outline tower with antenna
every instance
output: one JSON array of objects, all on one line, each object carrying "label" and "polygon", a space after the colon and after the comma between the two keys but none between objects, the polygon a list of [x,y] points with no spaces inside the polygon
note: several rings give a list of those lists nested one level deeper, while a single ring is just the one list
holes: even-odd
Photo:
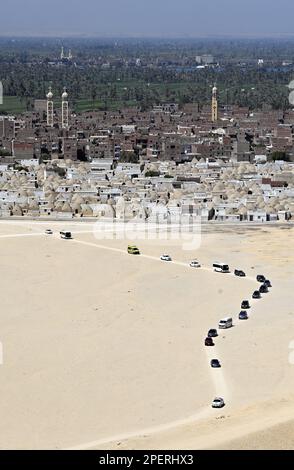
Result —
[{"label": "tower with antenna", "polygon": [[62,45],[61,51],[60,58],[62,61],[65,57],[64,51],[64,47]]},{"label": "tower with antenna", "polygon": [[48,94],[46,95],[47,99],[47,126],[49,127],[53,127],[54,123],[54,110],[53,95],[51,85],[49,88]]},{"label": "tower with antenna", "polygon": [[217,91],[218,91],[216,86],[215,84],[212,90],[212,122],[217,122],[218,120],[218,100]]},{"label": "tower with antenna", "polygon": [[66,88],[64,88],[64,90],[62,94],[62,128],[64,129],[68,129],[69,125],[69,109],[68,94]]}]

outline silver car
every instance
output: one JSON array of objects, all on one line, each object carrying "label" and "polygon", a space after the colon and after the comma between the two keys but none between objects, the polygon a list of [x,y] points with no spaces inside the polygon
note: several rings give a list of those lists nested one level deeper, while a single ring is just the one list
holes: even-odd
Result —
[{"label": "silver car", "polygon": [[172,260],[171,256],[167,255],[162,255],[160,259],[163,261],[171,262]]},{"label": "silver car", "polygon": [[223,408],[225,405],[224,399],[219,397],[218,397],[214,399],[212,403],[212,408]]},{"label": "silver car", "polygon": [[193,260],[192,262],[191,260],[190,267],[195,268],[201,268],[201,267],[200,263],[196,260]]}]

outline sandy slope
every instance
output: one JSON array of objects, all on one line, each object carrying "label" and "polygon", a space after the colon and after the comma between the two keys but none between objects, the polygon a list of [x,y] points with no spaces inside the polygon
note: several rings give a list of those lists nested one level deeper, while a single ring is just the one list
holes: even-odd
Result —
[{"label": "sandy slope", "polygon": [[[277,399],[267,402],[259,402],[254,405],[229,413],[225,413],[214,418],[210,418],[181,426],[176,427],[164,433],[138,437],[134,439],[111,443],[107,446],[113,450],[118,449],[122,450],[129,449],[174,449],[201,450],[205,449],[222,450],[237,450],[288,449],[292,450],[294,445],[294,429],[293,394],[286,399]],[[96,446],[96,448],[104,448],[104,446]]]},{"label": "sandy slope", "polygon": [[[235,232],[220,227],[217,234],[210,230],[203,235],[201,248],[196,252],[183,251],[178,241],[160,243],[155,240],[137,242],[145,255],[139,258],[125,255],[126,240],[96,240],[88,224],[71,226],[75,236],[75,242],[65,242],[56,237],[43,236],[45,224],[13,224],[0,222],[1,313],[0,322],[0,337],[4,350],[4,363],[0,368],[0,385],[2,399],[0,403],[0,448],[18,448],[117,447],[117,440],[124,447],[156,448],[238,446],[238,441],[230,442],[232,426],[243,440],[244,428],[249,437],[262,424],[262,429],[282,423],[289,431],[292,405],[289,395],[293,389],[293,368],[288,361],[289,343],[293,338],[293,309],[290,295],[293,281],[293,231],[271,228]],[[250,320],[221,335],[213,352],[203,346],[204,335],[223,316],[238,314],[240,301],[250,295],[256,284],[251,281],[216,274],[210,271],[211,263],[219,258],[248,271],[252,277],[260,271],[270,275],[274,285],[272,293],[254,304]],[[222,412],[213,412],[209,406],[214,395],[224,395],[228,405]],[[209,358],[216,354],[225,365],[220,372],[209,369]],[[187,262],[197,256],[208,269],[192,270],[187,267]],[[157,259],[163,251],[168,251],[179,264],[164,264]],[[57,230],[67,224],[53,223],[52,227]],[[260,417],[270,416],[274,409],[275,413],[269,422]],[[148,435],[143,439],[135,436]],[[244,426],[245,417],[249,427]]]}]

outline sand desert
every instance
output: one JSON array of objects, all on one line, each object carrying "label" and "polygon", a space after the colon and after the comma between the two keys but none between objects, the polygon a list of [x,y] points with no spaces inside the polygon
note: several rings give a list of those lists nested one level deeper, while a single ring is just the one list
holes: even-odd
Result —
[{"label": "sand desert", "polygon": [[[291,224],[250,226],[208,225],[203,227],[200,247],[193,251],[183,250],[182,240],[135,240],[143,255],[137,257],[128,255],[126,249],[130,239],[96,239],[92,223],[15,221],[0,221],[1,310],[0,323],[0,339],[3,356],[0,368],[0,449],[173,449],[294,448],[294,311],[292,299],[294,272],[293,228]],[[241,300],[250,298],[257,285],[256,274],[264,274],[272,281],[273,287],[262,299],[253,302],[248,321],[238,321]],[[234,317],[234,328],[221,332],[214,348],[205,348],[204,342],[208,329],[217,327],[218,321],[227,316]],[[213,272],[212,263],[219,260],[226,262],[233,268],[244,269],[248,275],[245,279]],[[216,396],[223,396],[227,406],[220,410],[212,410],[211,403]],[[64,229],[72,231],[73,241],[61,240],[59,232]],[[222,368],[216,371],[209,366],[212,357],[221,359]],[[191,269],[188,262],[196,258],[203,264],[201,269]],[[169,253],[175,262],[165,263],[159,260],[161,253]],[[44,235],[46,228],[53,228],[53,236]]]}]

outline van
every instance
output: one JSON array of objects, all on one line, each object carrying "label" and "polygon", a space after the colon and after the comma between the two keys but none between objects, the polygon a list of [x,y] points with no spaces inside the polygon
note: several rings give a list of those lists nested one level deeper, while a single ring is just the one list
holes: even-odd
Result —
[{"label": "van", "polygon": [[233,326],[233,322],[232,318],[226,318],[221,320],[220,319],[219,325],[219,329],[227,329],[232,327]]},{"label": "van", "polygon": [[140,249],[139,251],[138,247],[129,245],[128,248],[128,254],[135,255],[140,255]]},{"label": "van", "polygon": [[230,273],[230,268],[228,264],[222,263],[214,263],[213,266],[213,268],[215,272],[224,273]]},{"label": "van", "polygon": [[61,233],[60,231],[61,238],[67,240],[71,240],[72,238],[72,234],[73,233],[69,232],[62,231]]}]

